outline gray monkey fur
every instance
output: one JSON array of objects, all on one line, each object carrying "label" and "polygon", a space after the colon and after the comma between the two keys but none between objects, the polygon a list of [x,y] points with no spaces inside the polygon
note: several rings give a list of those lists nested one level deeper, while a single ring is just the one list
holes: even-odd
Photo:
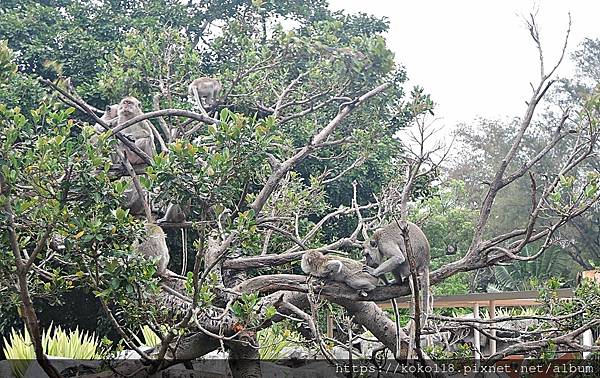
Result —
[{"label": "gray monkey fur", "polygon": [[[363,254],[366,260],[366,265],[374,269],[369,271],[375,276],[379,276],[388,272],[392,272],[397,281],[400,282],[410,275],[410,268],[407,259],[406,249],[402,232],[395,221],[383,228],[376,230],[371,238],[364,243]],[[407,222],[409,230],[408,233],[413,253],[415,256],[417,273],[422,274],[425,270],[429,270],[430,258],[430,245],[425,235],[419,227],[413,223]]]},{"label": "gray monkey fur", "polygon": [[145,223],[145,230],[146,232],[142,240],[137,240],[133,245],[137,252],[148,258],[158,260],[156,261],[157,267],[157,274],[160,276],[165,276],[170,258],[169,251],[166,242],[166,237],[162,228],[155,224],[151,223]]},{"label": "gray monkey fur", "polygon": [[191,203],[188,199],[188,201],[182,205],[175,203],[170,203],[167,208],[163,217],[156,222],[158,223],[166,222],[175,223],[184,223],[191,209]]},{"label": "gray monkey fur", "polygon": [[324,255],[320,252],[315,250],[309,250],[303,254],[301,262],[301,267],[304,273],[338,282],[344,283],[356,290],[363,296],[367,296],[367,292],[372,291],[377,285],[379,281],[377,278],[363,271],[364,264],[351,259],[335,256]]},{"label": "gray monkey fur", "polygon": [[[145,215],[144,205],[142,199],[139,194],[134,185],[131,177],[127,176],[121,179],[127,181],[127,187],[123,193],[124,207],[129,210],[130,214],[136,216]],[[146,200],[148,200],[148,196],[146,191],[144,189],[144,193],[146,197]]]},{"label": "gray monkey fur", "polygon": [[192,81],[188,87],[188,95],[194,99],[194,90],[195,88],[199,98],[197,99],[200,100],[205,99],[205,104],[199,104],[205,107],[210,107],[215,103],[220,91],[221,91],[222,87],[221,83],[217,79],[206,77],[201,77]]},{"label": "gray monkey fur", "polygon": [[[154,140],[154,136],[149,121],[145,120],[127,127],[120,132],[134,141],[135,145],[150,157],[154,155],[156,151]],[[122,99],[118,106],[116,127],[135,117],[143,114],[140,101],[136,97],[129,96]],[[132,165],[144,164],[144,161],[136,154],[130,151],[123,143],[119,141],[117,148],[120,153],[127,151],[127,158]],[[118,154],[112,156],[113,162],[118,164],[119,160]]]},{"label": "gray monkey fur", "polygon": [[[110,126],[113,122],[116,123],[116,119],[119,104],[110,105],[106,106],[105,112],[100,119],[106,123]],[[107,130],[98,123],[93,126],[97,134],[101,134]],[[98,139],[97,135],[93,135],[90,140],[91,143],[95,145]]]},{"label": "gray monkey fur", "polygon": [[[383,228],[376,230],[371,238],[364,243],[363,248],[363,255],[365,258],[367,267],[364,270],[375,277],[379,277],[391,271],[394,276],[397,283],[402,282],[410,275],[410,268],[407,256],[406,249],[402,232],[396,221],[394,221]],[[423,307],[422,311],[426,313],[430,312],[429,268],[430,262],[430,246],[426,236],[418,226],[410,222],[406,222],[408,227],[408,234],[412,250],[416,263],[417,274],[422,276],[422,289]]]}]

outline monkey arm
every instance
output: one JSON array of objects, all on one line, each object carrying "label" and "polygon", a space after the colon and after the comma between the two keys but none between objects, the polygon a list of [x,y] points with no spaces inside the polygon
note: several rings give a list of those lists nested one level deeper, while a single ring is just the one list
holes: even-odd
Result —
[{"label": "monkey arm", "polygon": [[365,270],[370,274],[377,277],[386,273],[391,272],[401,265],[405,260],[403,255],[398,256],[393,256],[381,264],[376,268],[371,271]]}]

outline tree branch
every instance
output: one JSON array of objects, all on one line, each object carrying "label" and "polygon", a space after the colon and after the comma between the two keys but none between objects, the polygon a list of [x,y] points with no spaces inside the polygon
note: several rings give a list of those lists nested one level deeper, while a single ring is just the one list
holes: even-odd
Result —
[{"label": "tree branch", "polygon": [[295,167],[299,163],[302,161],[317,147],[314,146],[322,143],[327,139],[346,116],[351,113],[353,109],[359,106],[366,101],[389,87],[391,83],[384,83],[361,96],[356,101],[342,106],[335,118],[330,121],[328,125],[315,135],[310,143],[280,165],[279,169],[275,170],[270,176],[262,189],[258,194],[253,202],[250,206],[258,215],[269,198],[269,197],[285,174]]}]

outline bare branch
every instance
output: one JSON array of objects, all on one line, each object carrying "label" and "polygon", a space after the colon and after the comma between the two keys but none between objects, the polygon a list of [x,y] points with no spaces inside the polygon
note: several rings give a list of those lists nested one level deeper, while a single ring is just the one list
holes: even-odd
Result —
[{"label": "bare branch", "polygon": [[493,363],[509,355],[516,354],[547,346],[551,344],[554,345],[569,345],[574,342],[577,337],[587,330],[600,325],[600,319],[596,319],[568,333],[555,337],[551,338],[520,343],[509,346],[501,351],[489,357],[486,361],[488,363]]},{"label": "bare branch", "polygon": [[293,156],[282,163],[279,168],[271,174],[263,188],[258,194],[253,202],[250,206],[258,215],[269,197],[285,174],[295,167],[299,163],[302,161],[317,147],[314,146],[322,143],[332,134],[335,129],[347,115],[351,113],[353,109],[359,106],[372,97],[389,87],[390,83],[385,83],[357,98],[356,102],[343,106],[334,119],[329,122],[329,124],[313,137],[312,141]]},{"label": "bare branch", "polygon": [[345,175],[347,173],[355,168],[359,167],[365,162],[366,158],[365,156],[360,156],[356,158],[354,162],[344,169],[334,177],[326,179],[322,181],[323,184],[327,184],[335,181],[339,179]]},{"label": "bare branch", "polygon": [[[169,127],[163,117],[157,117],[160,127],[164,134],[167,141],[167,142],[171,142],[172,138],[171,133]],[[153,110],[156,111],[160,110],[160,99],[161,95],[160,93],[156,93],[153,97]],[[163,143],[164,145],[164,140]],[[162,144],[161,147],[162,149]]]},{"label": "bare branch", "polygon": [[[540,56],[540,66],[541,78],[539,84],[534,90],[523,118],[519,130],[513,139],[511,146],[506,154],[497,170],[491,183],[481,206],[479,218],[477,222],[472,242],[469,248],[468,254],[473,253],[481,244],[484,230],[489,218],[494,201],[500,189],[507,185],[503,178],[509,165],[514,159],[518,151],[524,136],[530,125],[535,111],[538,104],[554,81],[548,81],[549,76],[544,74],[543,57],[537,26],[533,15],[531,15],[531,20],[528,24],[529,31],[538,49]],[[517,172],[517,176],[511,176],[510,179],[514,181],[518,177],[518,174],[523,174],[528,168],[527,163],[525,170]],[[529,162],[533,165],[536,158]],[[555,144],[561,139],[553,140]],[[562,55],[557,65],[562,61]],[[549,149],[553,146],[551,141]]]},{"label": "bare branch", "polygon": [[302,81],[302,79],[310,73],[310,71],[306,71],[302,73],[301,73],[293,80],[290,83],[281,93],[279,96],[277,101],[274,107],[273,115],[276,119],[279,115],[280,110],[281,112],[281,106],[284,99],[291,91],[293,88],[295,86]]},{"label": "bare branch", "polygon": [[302,240],[299,240],[296,236],[289,232],[285,230],[267,223],[263,223],[258,225],[258,227],[268,228],[269,229],[277,232],[285,236],[292,241],[302,248],[306,249],[306,247]]},{"label": "bare branch", "polygon": [[142,114],[131,119],[111,129],[111,134],[116,134],[121,131],[132,125],[145,120],[158,117],[171,116],[179,116],[192,119],[203,122],[211,124],[217,124],[221,122],[218,120],[201,114],[186,110],[178,109],[164,109],[162,110],[154,111]]}]

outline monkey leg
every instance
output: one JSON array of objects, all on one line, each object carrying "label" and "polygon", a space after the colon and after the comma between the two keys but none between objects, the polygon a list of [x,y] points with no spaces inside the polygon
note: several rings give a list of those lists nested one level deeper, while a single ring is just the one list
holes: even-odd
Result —
[{"label": "monkey leg", "polygon": [[[155,153],[155,147],[152,138],[148,137],[149,138],[141,138],[136,140],[134,144],[150,157],[152,157]],[[128,151],[127,155],[130,163],[133,165],[145,164],[144,160],[135,153],[127,149]]]},{"label": "monkey leg", "polygon": [[[323,271],[324,269],[324,275],[321,277],[329,277],[333,275],[337,275],[342,271],[343,267],[344,267],[342,262],[338,260],[329,260],[325,265]],[[335,277],[331,277],[334,278],[335,280]]]},{"label": "monkey leg", "polygon": [[368,275],[369,276],[361,275],[353,275],[355,276],[347,277],[346,284],[356,290],[362,293],[370,292],[376,288],[376,284],[371,280],[372,276]]},{"label": "monkey leg", "polygon": [[401,252],[400,255],[395,255],[391,257],[378,266],[373,272],[372,275],[376,277],[380,276],[386,273],[394,271],[398,267],[405,261],[405,259]]},{"label": "monkey leg", "polygon": [[125,146],[121,141],[117,141],[116,150],[115,152],[111,153],[110,157],[113,164],[121,164],[122,162],[121,160],[121,156],[123,156],[123,151],[128,150]]},{"label": "monkey leg", "polygon": [[208,117],[208,115],[203,104],[202,103],[201,98],[199,95],[197,88],[194,86],[193,88],[192,86],[192,91],[196,104],[197,109],[204,115]]}]

